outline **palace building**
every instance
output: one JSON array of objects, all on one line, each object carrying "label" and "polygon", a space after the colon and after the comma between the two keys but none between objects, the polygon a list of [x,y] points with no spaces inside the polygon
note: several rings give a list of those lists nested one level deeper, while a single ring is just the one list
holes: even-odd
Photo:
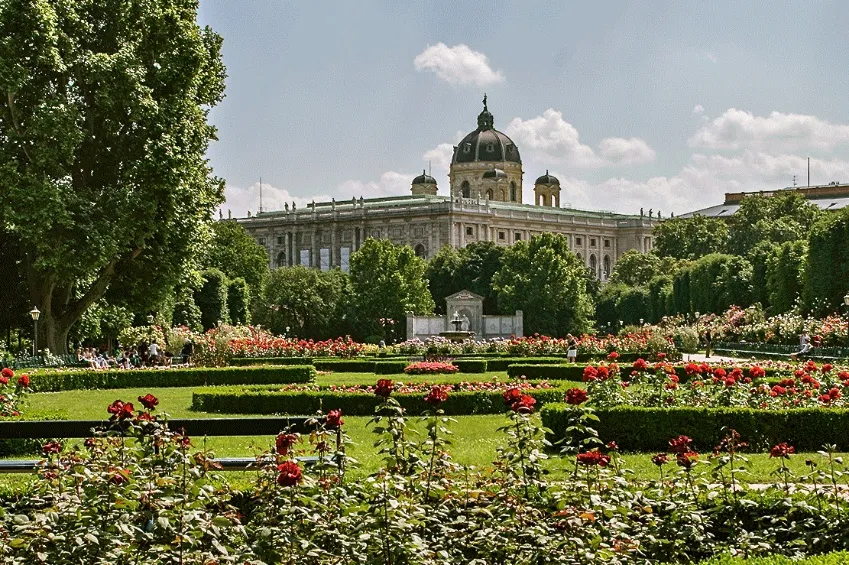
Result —
[{"label": "palace building", "polygon": [[523,204],[523,170],[519,149],[509,137],[496,129],[484,96],[484,107],[477,119],[477,127],[455,147],[448,177],[448,188],[442,195],[436,179],[424,173],[413,180],[409,194],[383,198],[353,198],[349,201],[313,202],[305,208],[286,205],[284,210],[266,211],[238,220],[259,243],[267,249],[271,267],[303,265],[324,269],[338,267],[347,272],[351,255],[369,238],[385,238],[397,244],[412,246],[418,256],[430,259],[444,244],[460,248],[474,241],[490,241],[507,246],[543,232],[560,233],[567,237],[571,248],[601,280],[606,281],[618,257],[632,248],[647,253],[652,247],[651,229],[660,219],[642,215],[626,215],[561,207],[560,180],[546,172],[534,181],[534,205]]}]

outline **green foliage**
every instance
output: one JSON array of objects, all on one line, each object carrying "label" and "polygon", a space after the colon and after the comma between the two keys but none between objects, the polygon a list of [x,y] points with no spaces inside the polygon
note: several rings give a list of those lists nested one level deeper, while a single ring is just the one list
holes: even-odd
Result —
[{"label": "green foliage", "polygon": [[426,274],[430,291],[435,304],[435,314],[446,315],[446,297],[463,289],[463,285],[459,275],[461,262],[458,250],[451,245],[445,244],[429,261],[427,265]]},{"label": "green foliage", "polygon": [[516,363],[508,366],[507,373],[510,378],[518,378],[569,381],[575,382],[575,386],[584,386],[576,384],[581,382],[586,365],[580,364],[538,364]]},{"label": "green foliage", "polygon": [[152,3],[115,3],[105,7],[95,0],[55,3],[12,1],[0,2],[0,157],[0,206],[4,227],[14,234],[27,261],[24,267],[29,290],[43,314],[39,324],[42,341],[53,351],[65,352],[68,329],[102,296],[113,304],[141,311],[154,307],[183,277],[197,249],[202,246],[213,209],[223,200],[223,183],[212,176],[207,157],[209,142],[215,138],[215,128],[207,122],[209,110],[223,98],[225,70],[221,61],[221,38],[209,29],[197,26],[197,5],[165,0]]},{"label": "green foliage", "polygon": [[485,373],[489,368],[487,359],[454,359],[450,362],[458,368],[460,373]]},{"label": "green foliage", "polygon": [[689,308],[677,311],[682,312],[719,313],[727,310],[730,305],[745,307],[751,303],[751,291],[752,265],[743,257],[721,254],[710,254],[699,259],[678,273],[673,284],[673,304],[682,306],[689,301]]},{"label": "green foliage", "polygon": [[[0,457],[9,457],[25,455],[40,455],[42,446],[48,438],[37,438],[33,439],[25,438],[0,438]],[[0,420],[5,421],[30,420],[67,420],[66,414],[61,411],[27,411],[26,414],[18,416],[0,416]]]},{"label": "green foliage", "polygon": [[651,309],[650,293],[648,289],[640,286],[641,287],[628,287],[621,292],[617,301],[616,307],[619,318],[627,324],[640,324],[641,320],[645,323],[650,322],[652,314]]},{"label": "green foliage", "polygon": [[187,368],[163,370],[159,369],[119,370],[76,370],[63,372],[40,373],[31,375],[31,387],[34,392],[56,392],[65,390],[88,389],[111,389],[145,387],[155,388],[218,385],[307,383],[315,380],[316,370],[312,365],[295,366],[227,367],[219,368]]},{"label": "green foliage", "polygon": [[375,359],[313,359],[313,365],[320,371],[345,372],[356,372],[361,373],[366,372],[371,373],[375,373]]},{"label": "green foliage", "polygon": [[795,307],[802,290],[803,280],[803,269],[807,252],[807,241],[790,241],[782,244],[768,260],[766,281],[769,298],[769,307],[767,311],[773,315],[787,312]]},{"label": "green foliage", "polygon": [[582,333],[589,329],[593,306],[587,292],[583,263],[570,249],[566,238],[560,234],[544,233],[532,236],[529,240],[516,243],[506,251],[502,259],[503,266],[496,274],[493,280],[493,286],[499,294],[499,305],[505,311],[522,310],[524,314],[525,334],[538,333],[551,336],[564,336],[568,333]]},{"label": "green foliage", "polygon": [[605,285],[595,303],[595,316],[599,327],[606,327],[607,323],[610,323],[612,328],[618,328],[620,319],[618,309],[618,301],[621,294],[628,288],[621,284],[612,283]]},{"label": "green foliage", "polygon": [[465,289],[484,297],[484,314],[498,314],[497,294],[492,286],[492,278],[501,266],[501,258],[505,249],[492,242],[483,242],[473,242],[463,248],[458,250],[448,245],[443,246],[429,262],[426,273],[431,294],[435,302],[435,311],[440,314],[445,314],[445,297]]},{"label": "green foliage", "polygon": [[267,251],[263,246],[259,245],[241,224],[232,220],[216,221],[211,225],[212,237],[201,261],[204,267],[218,269],[227,275],[228,279],[234,280],[240,278],[244,280],[252,292],[259,294],[268,271],[269,260]]},{"label": "green foliage", "polygon": [[770,242],[776,244],[807,239],[810,227],[825,213],[814,204],[808,201],[801,195],[792,191],[775,193],[771,196],[750,195],[743,198],[739,210],[729,218],[730,236],[728,243],[728,252],[738,255],[747,255],[761,242]]},{"label": "green foliage", "polygon": [[[849,409],[835,408],[811,408],[780,410],[772,409],[679,407],[656,408],[629,406],[617,406],[594,410],[599,419],[594,425],[602,441],[615,440],[624,451],[666,451],[670,439],[682,434],[692,438],[696,449],[710,451],[727,428],[735,429],[756,450],[764,451],[781,442],[787,442],[799,451],[817,451],[824,445],[837,445],[841,449],[849,448]],[[544,426],[552,430],[552,439],[564,438],[575,409],[564,404],[550,404],[540,411]]]},{"label": "green foliage", "polygon": [[183,290],[178,295],[173,309],[171,323],[173,325],[180,325],[185,326],[194,331],[201,331],[202,327],[202,316],[201,311],[195,302],[193,293],[188,290]]},{"label": "green foliage", "polygon": [[217,269],[208,269],[202,273],[203,282],[201,288],[194,294],[194,300],[201,312],[201,321],[204,331],[216,326],[220,323],[229,323],[227,304],[227,298],[228,282],[223,272]]},{"label": "green foliage", "polygon": [[632,249],[625,252],[618,258],[614,266],[608,282],[612,284],[620,283],[629,286],[641,286],[647,284],[650,279],[662,272],[662,259],[653,253],[643,253],[637,250]]},{"label": "green foliage", "polygon": [[238,357],[230,359],[229,364],[232,366],[255,366],[278,365],[313,365],[313,359],[308,357],[255,357],[239,358]]},{"label": "green foliage", "polygon": [[405,360],[389,360],[385,361],[378,361],[374,363],[374,372],[379,375],[394,374],[400,374],[404,373],[404,369],[409,365],[409,362]]},{"label": "green foliage", "polygon": [[779,555],[775,555],[766,557],[747,557],[726,555],[712,558],[702,563],[701,565],[843,565],[849,562],[849,552],[843,551],[840,551],[831,553],[799,559]]},{"label": "green foliage", "polygon": [[[206,412],[268,414],[310,415],[323,408],[341,409],[343,414],[352,416],[373,414],[377,406],[382,402],[382,398],[372,393],[346,392],[330,390],[312,391],[286,391],[257,387],[217,387],[198,389],[193,394],[192,409]],[[440,407],[449,415],[500,414],[505,411],[501,390],[472,391],[451,392],[447,401]],[[409,416],[420,415],[432,409],[423,400],[423,393],[409,394],[393,394],[392,398],[396,399]],[[561,388],[528,390],[524,392],[537,400],[537,406],[561,400],[564,392]]]},{"label": "green foliage", "polygon": [[680,259],[697,259],[708,254],[723,252],[726,248],[729,237],[729,228],[723,219],[700,216],[694,216],[689,218],[675,218],[664,221],[653,228],[654,244],[654,252],[663,257],[670,257]]},{"label": "green foliage", "polygon": [[824,215],[812,226],[809,237],[807,257],[804,268],[804,286],[802,292],[804,307],[816,317],[839,311],[843,302],[843,297],[849,289],[849,233],[849,207]]},{"label": "green foliage", "polygon": [[410,246],[395,246],[391,241],[369,238],[358,251],[350,257],[352,300],[357,321],[357,329],[363,335],[384,335],[389,341],[403,337],[406,330],[406,313],[427,314],[433,311],[434,302],[429,293],[425,276],[427,263],[416,255]]},{"label": "green foliage", "polygon": [[243,278],[237,278],[228,280],[227,291],[227,307],[230,321],[234,324],[249,324],[251,320],[249,308],[250,300],[250,288]]},{"label": "green foliage", "polygon": [[769,291],[767,287],[767,269],[770,262],[779,249],[779,245],[769,241],[764,241],[758,243],[751,249],[746,257],[752,265],[752,303],[760,303],[764,309],[769,309],[770,304]]},{"label": "green foliage", "polygon": [[651,319],[656,322],[668,315],[675,313],[673,309],[673,298],[674,280],[671,275],[660,275],[651,279],[648,284],[649,297],[651,314]]},{"label": "green foliage", "polygon": [[532,364],[558,364],[563,363],[566,358],[565,356],[558,357],[506,357],[487,359],[487,370],[492,371],[507,371],[510,366],[517,363]]},{"label": "green foliage", "polygon": [[337,268],[325,271],[299,265],[288,267],[280,267],[271,271],[264,286],[261,304],[255,311],[255,320],[275,334],[295,336],[306,339],[326,339],[336,337],[345,333],[347,329],[344,322],[350,303],[350,286],[348,276]]}]

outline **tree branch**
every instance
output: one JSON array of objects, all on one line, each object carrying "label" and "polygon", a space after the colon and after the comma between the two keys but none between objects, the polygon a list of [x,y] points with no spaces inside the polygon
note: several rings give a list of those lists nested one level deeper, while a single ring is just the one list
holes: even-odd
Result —
[{"label": "tree branch", "polygon": [[[7,99],[12,123],[15,130],[18,136],[22,138],[24,135],[21,131],[16,116],[14,107],[14,103],[15,93],[11,92],[7,92]],[[22,141],[20,145],[26,157],[29,161],[33,161],[27,150],[25,142],[24,144]]]}]

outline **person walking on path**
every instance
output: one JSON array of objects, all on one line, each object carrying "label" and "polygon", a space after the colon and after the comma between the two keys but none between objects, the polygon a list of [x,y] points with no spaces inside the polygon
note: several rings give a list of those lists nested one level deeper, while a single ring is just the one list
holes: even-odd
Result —
[{"label": "person walking on path", "polygon": [[705,332],[704,336],[705,346],[705,357],[710,359],[711,349],[711,345],[712,336],[709,327]]}]

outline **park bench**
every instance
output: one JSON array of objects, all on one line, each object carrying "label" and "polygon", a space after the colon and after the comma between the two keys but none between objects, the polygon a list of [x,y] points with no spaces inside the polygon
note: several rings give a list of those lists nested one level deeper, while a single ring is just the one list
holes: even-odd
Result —
[{"label": "park bench", "polygon": [[80,367],[88,367],[88,362],[77,360],[76,356],[72,354],[65,354],[61,355],[52,355],[49,357],[40,356],[22,357],[17,357],[12,360],[12,369],[19,370],[43,368]]},{"label": "park bench", "polygon": [[[275,436],[282,431],[286,430],[306,435],[316,430],[309,417],[275,417],[273,418],[228,418],[174,419],[168,420],[168,427],[172,430],[182,429],[189,438],[236,436]],[[56,420],[26,421],[0,421],[0,439],[78,439],[92,437],[94,430],[115,430],[120,432],[122,425],[125,430],[128,422],[118,422],[95,420]],[[43,459],[9,459],[0,461],[0,473],[21,473],[34,472],[43,465]],[[221,465],[224,470],[244,470],[256,463],[256,458],[252,457],[230,457],[211,460]],[[297,457],[297,460],[307,465],[319,463],[319,457]],[[336,452],[341,451],[342,445],[341,429],[337,429],[335,433],[336,439]],[[334,456],[326,461],[338,464],[342,463]]]},{"label": "park bench", "polygon": [[[718,354],[725,354],[733,356],[748,356],[785,359],[801,350],[799,345],[781,345],[750,342],[730,342],[728,343],[717,343],[713,349]],[[825,361],[836,361],[849,358],[849,348],[839,347],[815,347],[807,354],[798,359],[811,359]]]}]

